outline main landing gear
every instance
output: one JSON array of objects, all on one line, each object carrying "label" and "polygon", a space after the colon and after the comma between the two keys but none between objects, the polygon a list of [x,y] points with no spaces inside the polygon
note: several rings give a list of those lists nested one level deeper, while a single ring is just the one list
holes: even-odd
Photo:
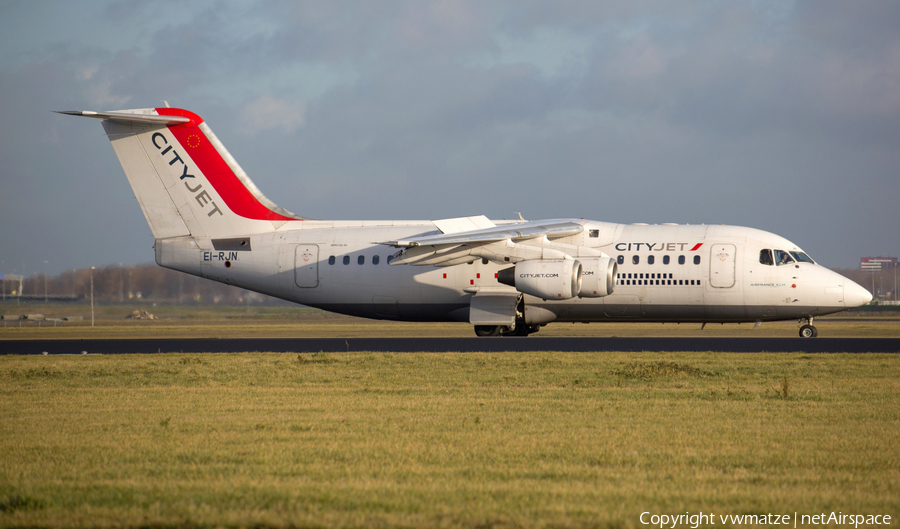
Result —
[{"label": "main landing gear", "polygon": [[528,336],[529,334],[538,332],[541,325],[530,325],[525,322],[525,313],[524,296],[520,293],[516,301],[514,325],[501,325],[497,326],[491,325],[475,325],[474,329],[477,336],[482,337],[509,336]]},{"label": "main landing gear", "polygon": [[499,336],[501,333],[502,326],[488,326],[476,325],[474,328],[476,335],[480,337],[488,337]]},{"label": "main landing gear", "polygon": [[[799,336],[802,338],[812,338],[817,337],[818,333],[816,327],[812,326],[813,320],[813,316],[805,319],[807,323],[801,326],[799,332]],[[802,323],[805,320],[801,318],[800,322]]]},{"label": "main landing gear", "polygon": [[526,336],[539,331],[540,325],[528,325],[523,321],[517,321],[514,327],[506,326],[484,326],[476,325],[474,329],[477,336],[482,337],[509,336]]}]

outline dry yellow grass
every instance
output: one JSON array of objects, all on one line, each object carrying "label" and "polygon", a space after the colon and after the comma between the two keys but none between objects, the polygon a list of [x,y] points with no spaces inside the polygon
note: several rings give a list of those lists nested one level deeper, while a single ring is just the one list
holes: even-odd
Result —
[{"label": "dry yellow grass", "polygon": [[0,357],[0,526],[249,527],[328,526],[355,527],[640,527],[640,512],[791,513],[854,512],[900,515],[900,363],[890,355],[724,355],[708,353],[636,354],[546,354],[278,354],[37,357]]}]

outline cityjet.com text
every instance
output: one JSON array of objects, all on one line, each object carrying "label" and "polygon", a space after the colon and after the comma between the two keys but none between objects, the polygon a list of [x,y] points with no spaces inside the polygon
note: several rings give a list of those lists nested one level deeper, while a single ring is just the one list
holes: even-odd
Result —
[{"label": "cityjet.com text", "polygon": [[653,514],[649,512],[643,512],[640,516],[640,524],[663,528],[689,527],[695,529],[701,526],[721,525],[742,526],[779,526],[796,527],[824,525],[852,526],[856,528],[862,525],[890,525],[892,517],[888,515],[878,515],[846,514],[839,512],[812,514],[775,514],[771,513],[765,514],[716,515],[712,512],[706,513],[702,512],[693,514],[689,512],[681,514]]}]

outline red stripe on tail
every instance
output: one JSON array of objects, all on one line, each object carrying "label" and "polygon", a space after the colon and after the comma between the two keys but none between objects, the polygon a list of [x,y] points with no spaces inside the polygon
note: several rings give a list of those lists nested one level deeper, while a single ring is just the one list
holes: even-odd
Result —
[{"label": "red stripe on tail", "polygon": [[192,120],[188,123],[169,125],[168,129],[172,133],[231,211],[242,217],[254,220],[283,221],[293,221],[298,219],[281,215],[270,210],[258,200],[244,185],[227,164],[199,127],[203,120],[200,116],[182,109],[168,108],[156,108],[157,113],[161,115],[186,117]]}]

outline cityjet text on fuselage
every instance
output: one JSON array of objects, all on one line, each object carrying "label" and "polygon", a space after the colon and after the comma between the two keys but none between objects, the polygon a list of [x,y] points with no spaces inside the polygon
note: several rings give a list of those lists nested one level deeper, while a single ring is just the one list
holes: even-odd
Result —
[{"label": "cityjet text on fuselage", "polygon": [[210,217],[217,213],[222,217],[223,214],[201,183],[197,183],[196,187],[191,187],[189,179],[195,179],[195,175],[189,174],[189,167],[169,143],[168,138],[160,132],[156,132],[151,137],[151,141],[156,148],[160,151],[160,155],[164,157],[172,156],[168,163],[171,167],[176,163],[182,163],[182,172],[178,179],[184,182],[186,188],[193,194],[195,199],[202,209],[206,209],[207,204],[211,205],[212,209],[206,215]]},{"label": "cityjet text on fuselage", "polygon": [[[642,242],[621,242],[614,245],[617,251],[669,251],[697,251],[704,243],[679,243],[671,242],[667,243],[661,242],[654,243]],[[690,248],[686,250],[687,246]]]}]

